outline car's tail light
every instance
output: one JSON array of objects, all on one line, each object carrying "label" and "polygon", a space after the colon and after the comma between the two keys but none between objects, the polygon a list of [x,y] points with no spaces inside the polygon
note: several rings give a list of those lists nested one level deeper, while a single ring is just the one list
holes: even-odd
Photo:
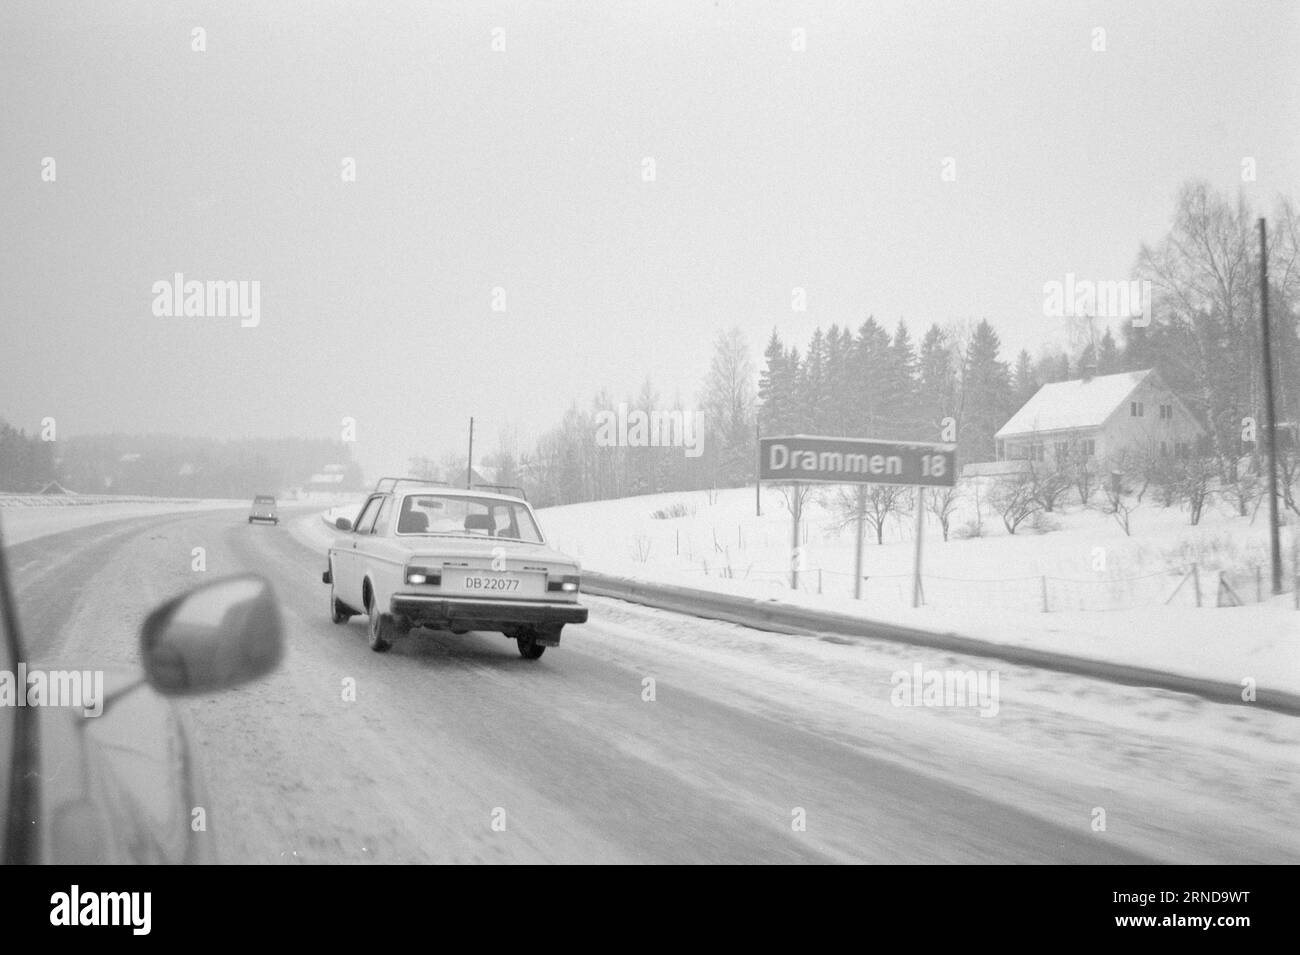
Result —
[{"label": "car's tail light", "polygon": [[422,584],[441,585],[441,570],[437,569],[413,566],[409,566],[406,570],[405,579],[407,584]]},{"label": "car's tail light", "polygon": [[575,575],[570,575],[557,579],[548,580],[548,591],[553,592],[561,592],[576,593],[579,589],[579,577]]}]

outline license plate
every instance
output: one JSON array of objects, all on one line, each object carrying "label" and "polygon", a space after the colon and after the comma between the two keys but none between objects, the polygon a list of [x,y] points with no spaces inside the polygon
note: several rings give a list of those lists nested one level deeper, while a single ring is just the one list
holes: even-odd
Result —
[{"label": "license plate", "polygon": [[473,574],[465,576],[464,587],[467,591],[502,593],[517,592],[520,588],[520,581],[518,577],[512,575],[486,574]]}]

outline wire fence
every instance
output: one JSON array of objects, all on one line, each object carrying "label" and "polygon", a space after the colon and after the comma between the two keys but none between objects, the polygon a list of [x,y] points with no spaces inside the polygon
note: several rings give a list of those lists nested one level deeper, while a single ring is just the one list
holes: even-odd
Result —
[{"label": "wire fence", "polygon": [[[990,604],[1009,610],[1047,612],[1129,610],[1161,606],[1226,607],[1261,603],[1272,597],[1268,568],[1257,559],[1230,549],[1222,554],[1210,548],[1203,553],[1165,554],[1161,569],[1124,577],[1099,571],[1095,574],[1041,573],[1002,577],[962,577],[928,573],[921,575],[922,603],[932,607],[957,607]],[[771,552],[792,545],[781,529],[752,520],[690,528],[665,528],[658,533],[636,535],[627,554],[638,564],[665,562],[666,566],[698,576],[759,583],[773,597],[791,590],[791,571],[771,564]],[[837,542],[844,528],[841,523],[806,520],[800,524],[798,544],[804,555],[797,586],[800,593],[854,597],[854,573],[838,566],[819,566],[810,561],[819,545]],[[914,580],[911,572],[878,574],[866,572],[862,578],[860,599],[863,605],[894,608],[912,606]],[[1300,541],[1294,541],[1285,560],[1284,587],[1300,610]],[[764,553],[769,566],[760,567],[746,559]],[[908,542],[906,525],[898,542]]]},{"label": "wire fence", "polygon": [[[1261,566],[1242,571],[1207,568],[1194,564],[1185,569],[1165,570],[1129,577],[1072,578],[1043,574],[1001,578],[962,578],[924,573],[921,578],[923,605],[938,607],[970,606],[990,603],[1007,610],[1037,612],[1130,610],[1164,605],[1190,607],[1229,607],[1263,602],[1272,596],[1269,581]],[[914,579],[911,573],[863,575],[860,600],[867,606],[907,607],[912,605]],[[798,574],[798,591],[807,594],[853,596],[854,574],[820,567],[804,567]],[[773,594],[791,590],[791,572],[753,569],[738,571],[700,566],[689,568],[697,574],[731,580],[763,582]],[[1285,580],[1287,592],[1296,592],[1295,580]]]}]

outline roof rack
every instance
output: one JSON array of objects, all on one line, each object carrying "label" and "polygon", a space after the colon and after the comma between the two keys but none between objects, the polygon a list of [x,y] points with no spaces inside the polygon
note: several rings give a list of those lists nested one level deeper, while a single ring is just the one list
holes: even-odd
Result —
[{"label": "roof rack", "polygon": [[472,489],[481,490],[486,490],[504,495],[518,498],[527,502],[527,497],[522,487],[498,484],[478,483],[472,484]]},{"label": "roof rack", "polygon": [[398,484],[414,484],[424,486],[434,486],[453,487],[447,482],[439,480],[415,477],[381,477],[376,483],[373,493],[378,493],[395,489]]}]

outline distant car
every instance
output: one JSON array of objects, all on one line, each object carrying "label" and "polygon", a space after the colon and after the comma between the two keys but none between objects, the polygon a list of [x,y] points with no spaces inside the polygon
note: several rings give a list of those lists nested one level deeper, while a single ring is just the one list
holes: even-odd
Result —
[{"label": "distant car", "polygon": [[338,517],[336,527],[345,532],[329,550],[323,581],[331,585],[329,614],[338,625],[355,615],[369,615],[369,646],[378,653],[388,650],[396,638],[419,626],[462,633],[474,630],[497,631],[516,641],[520,655],[534,661],[550,646],[558,646],[564,624],[586,622],[589,610],[579,604],[579,563],[547,545],[529,503],[520,495],[453,488],[410,479],[382,479],[352,521]]},{"label": "distant car", "polygon": [[276,499],[272,496],[260,495],[255,497],[252,503],[248,519],[249,524],[262,521],[267,521],[278,525],[278,519]]}]

